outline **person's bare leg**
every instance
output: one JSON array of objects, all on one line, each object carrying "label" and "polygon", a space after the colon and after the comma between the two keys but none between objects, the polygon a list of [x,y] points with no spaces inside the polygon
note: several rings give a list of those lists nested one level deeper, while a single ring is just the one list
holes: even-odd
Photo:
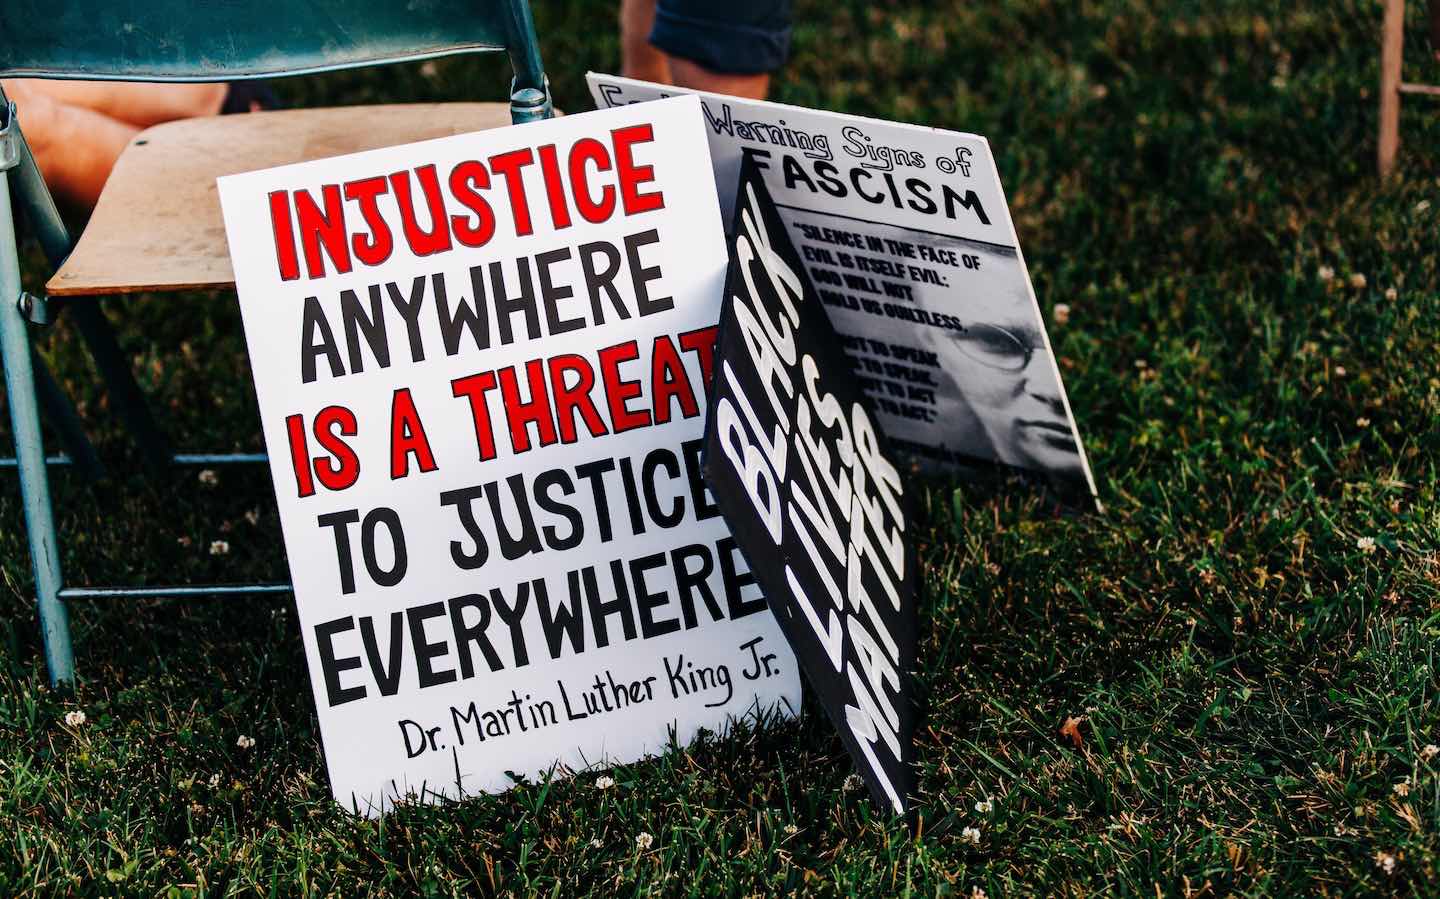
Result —
[{"label": "person's bare leg", "polygon": [[12,85],[33,93],[42,93],[62,104],[92,110],[110,118],[143,128],[173,120],[218,114],[225,100],[228,88],[225,83],[156,83],[15,79],[6,82],[7,92]]},{"label": "person's bare leg", "polygon": [[760,100],[766,99],[771,76],[767,73],[751,74],[731,74],[714,72],[688,60],[677,57],[669,57],[669,64],[673,79],[672,83],[677,86],[698,90]]},{"label": "person's bare leg", "polygon": [[672,64],[669,57],[649,43],[649,36],[653,28],[656,11],[656,0],[622,0],[620,10],[621,49],[622,53],[622,76],[666,84],[671,83]]},{"label": "person's bare leg", "polygon": [[94,205],[117,159],[140,129],[89,109],[60,102],[46,92],[33,90],[23,82],[6,80],[4,84],[5,91],[16,104],[18,121],[47,184],[65,201],[88,207]]}]

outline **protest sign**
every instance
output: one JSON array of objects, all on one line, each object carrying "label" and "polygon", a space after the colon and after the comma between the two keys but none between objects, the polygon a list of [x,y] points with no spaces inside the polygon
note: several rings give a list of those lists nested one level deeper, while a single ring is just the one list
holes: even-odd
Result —
[{"label": "protest sign", "polygon": [[519,776],[636,759],[754,712],[800,708],[797,665],[700,477],[700,448],[726,258],[698,100],[681,99],[378,150],[222,178],[219,190],[332,789],[339,802],[373,815],[395,802],[505,789]]},{"label": "protest sign", "polygon": [[[722,209],[731,222],[742,155],[753,159],[888,436],[913,465],[964,472],[996,466],[1040,478],[1064,497],[1084,504],[1093,502],[1095,486],[1049,342],[989,146],[981,136],[701,92],[702,108]],[[610,108],[688,92],[634,80],[592,73],[587,76],[597,107]]]},{"label": "protest sign", "polygon": [[772,202],[754,159],[743,160],[730,241],[731,260],[716,358],[716,379],[705,443],[705,470],[712,490],[809,680],[876,800],[899,815],[908,812],[914,791],[915,701],[913,683],[917,638],[917,565],[911,540],[910,498],[833,327]]}]

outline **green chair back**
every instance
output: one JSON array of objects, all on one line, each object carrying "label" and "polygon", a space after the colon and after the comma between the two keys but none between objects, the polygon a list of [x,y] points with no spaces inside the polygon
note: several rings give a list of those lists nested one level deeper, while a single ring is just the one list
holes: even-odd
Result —
[{"label": "green chair back", "polygon": [[0,76],[149,81],[218,81],[318,72],[468,52],[507,51],[516,74],[511,97],[530,90],[548,96],[528,0],[221,0],[0,0]]}]

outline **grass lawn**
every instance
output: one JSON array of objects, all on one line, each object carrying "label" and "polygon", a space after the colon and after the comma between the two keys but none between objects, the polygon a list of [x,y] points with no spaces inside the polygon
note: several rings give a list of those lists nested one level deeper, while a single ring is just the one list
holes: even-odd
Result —
[{"label": "grass lawn", "polygon": [[[598,791],[594,774],[443,807],[405,808],[378,822],[354,819],[332,804],[291,600],[79,604],[72,611],[82,680],[74,697],[46,690],[16,480],[0,475],[0,894],[202,894],[749,893],[1132,895],[1440,893],[1440,658],[1440,275],[1440,105],[1419,97],[1405,105],[1400,174],[1383,185],[1374,175],[1379,2],[1072,3],[1040,0],[939,4],[809,0],[800,4],[793,59],[773,90],[780,101],[980,132],[992,140],[1107,511],[1058,518],[1035,495],[937,483],[924,488],[921,673],[930,713],[920,738],[923,831],[913,837],[844,784],[850,766],[823,715],[700,744],[610,772],[618,785]],[[56,477],[67,579],[95,583],[287,577],[270,485],[260,469],[145,478],[65,320],[40,345],[80,402],[114,475],[97,485]],[[253,395],[234,296],[202,294],[107,301],[137,371],[179,442],[194,448],[259,450]],[[280,83],[293,105],[500,97],[509,78],[500,60],[457,60]],[[558,104],[588,110],[582,73],[619,67],[613,2],[536,5]],[[1405,77],[1440,80],[1415,18]],[[45,274],[32,247],[26,285],[38,290]]]}]

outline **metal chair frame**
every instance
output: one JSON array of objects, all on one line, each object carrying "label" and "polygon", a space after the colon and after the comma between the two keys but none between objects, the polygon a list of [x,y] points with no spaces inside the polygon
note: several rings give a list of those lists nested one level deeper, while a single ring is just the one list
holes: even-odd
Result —
[{"label": "metal chair frame", "polygon": [[[64,581],[49,482],[49,466],[71,466],[89,478],[104,471],[72,403],[31,346],[30,327],[47,324],[64,308],[70,314],[105,383],[113,406],[151,465],[219,465],[264,463],[265,453],[175,453],[151,415],[107,319],[95,300],[62,301],[23,291],[13,211],[22,209],[51,267],[58,269],[75,245],[20,130],[15,108],[0,88],[0,183],[0,352],[15,444],[15,457],[0,460],[0,467],[18,471],[46,663],[52,686],[74,683],[75,667],[67,604],[75,600],[257,596],[291,592],[287,583],[199,584],[144,586],[67,585]],[[507,45],[444,47],[351,60],[332,65],[275,66],[228,71],[191,65],[146,72],[59,71],[33,66],[9,67],[0,74],[34,77],[156,81],[215,81],[313,73],[472,52],[507,51],[516,72],[510,90],[511,120],[517,124],[551,117],[553,111],[527,0],[494,0],[506,17]],[[46,457],[41,430],[42,408],[65,447],[65,453]]]}]

